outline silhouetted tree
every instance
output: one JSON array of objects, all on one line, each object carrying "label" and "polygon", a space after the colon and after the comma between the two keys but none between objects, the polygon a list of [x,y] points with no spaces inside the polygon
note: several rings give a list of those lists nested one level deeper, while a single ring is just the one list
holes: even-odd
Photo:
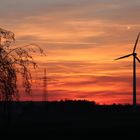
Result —
[{"label": "silhouetted tree", "polygon": [[30,68],[31,68],[32,65],[35,69],[37,65],[33,57],[33,53],[38,53],[37,51],[42,54],[44,54],[42,49],[38,46],[34,44],[32,44],[20,47],[13,47],[12,44],[15,40],[15,37],[13,32],[5,30],[0,28],[0,100],[3,101],[7,101],[18,100],[19,98],[19,93],[17,83],[17,75],[20,74],[22,78],[23,84],[22,84],[25,90],[25,92],[30,94],[31,90],[31,83],[32,77]]}]

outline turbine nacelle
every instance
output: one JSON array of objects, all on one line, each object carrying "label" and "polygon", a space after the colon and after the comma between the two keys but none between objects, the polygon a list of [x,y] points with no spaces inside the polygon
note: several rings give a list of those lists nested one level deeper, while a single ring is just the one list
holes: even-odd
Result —
[{"label": "turbine nacelle", "polygon": [[133,53],[134,56],[137,56],[137,53]]}]

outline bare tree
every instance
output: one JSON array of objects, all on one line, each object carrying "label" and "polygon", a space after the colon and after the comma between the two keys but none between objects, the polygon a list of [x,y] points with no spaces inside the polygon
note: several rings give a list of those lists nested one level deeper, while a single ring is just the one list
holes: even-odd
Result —
[{"label": "bare tree", "polygon": [[33,57],[33,53],[37,53],[44,54],[42,49],[38,46],[35,44],[30,44],[25,46],[19,47],[11,47],[13,46],[12,44],[15,40],[14,32],[13,34],[12,32],[0,28],[0,100],[3,101],[7,101],[18,100],[19,98],[19,92],[17,82],[18,77],[16,76],[21,75],[22,79],[22,85],[24,88],[26,93],[30,94],[32,85],[31,83],[32,79],[31,70],[30,71],[31,66],[34,68],[38,67],[37,66],[36,62],[35,62]]}]

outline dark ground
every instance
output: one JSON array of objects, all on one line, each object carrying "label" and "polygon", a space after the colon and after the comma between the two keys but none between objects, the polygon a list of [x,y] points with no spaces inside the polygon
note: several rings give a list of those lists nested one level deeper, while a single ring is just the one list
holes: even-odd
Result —
[{"label": "dark ground", "polygon": [[119,105],[103,106],[97,105],[93,102],[81,101],[64,101],[66,102],[60,101],[62,102],[51,102],[47,103],[41,102],[15,102],[10,104],[10,110],[7,118],[7,112],[4,112],[3,107],[3,103],[0,103],[0,131],[2,135],[9,136],[26,136],[27,134],[31,136],[43,136],[46,138],[51,139],[54,137],[61,137],[73,139],[76,137],[81,138],[90,136],[92,139],[96,137],[112,137],[112,139],[122,137],[134,137],[132,138],[139,137],[140,125],[140,105],[134,110],[132,106],[128,105]]}]

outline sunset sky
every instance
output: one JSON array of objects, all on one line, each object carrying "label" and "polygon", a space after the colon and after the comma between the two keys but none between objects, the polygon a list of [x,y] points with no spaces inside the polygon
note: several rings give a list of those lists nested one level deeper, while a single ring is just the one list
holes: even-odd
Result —
[{"label": "sunset sky", "polygon": [[[27,44],[35,43],[46,49],[47,56],[40,57],[35,55],[35,59],[39,66],[34,75],[35,83],[33,89],[32,97],[27,97],[27,95],[22,95],[20,99],[37,100],[42,100],[43,94],[43,83],[42,81],[44,68],[47,68],[48,83],[47,87],[48,91],[48,100],[75,99],[95,101],[101,104],[123,103],[125,104],[132,103],[132,57],[117,61],[113,61],[117,57],[131,53],[137,36],[140,29],[140,0],[66,0],[0,0],[0,27],[14,32],[16,36],[16,43],[13,45],[20,46]],[[137,89],[138,101],[140,104],[140,64],[137,63]],[[138,56],[140,56],[140,43],[138,43],[137,50]]]}]

